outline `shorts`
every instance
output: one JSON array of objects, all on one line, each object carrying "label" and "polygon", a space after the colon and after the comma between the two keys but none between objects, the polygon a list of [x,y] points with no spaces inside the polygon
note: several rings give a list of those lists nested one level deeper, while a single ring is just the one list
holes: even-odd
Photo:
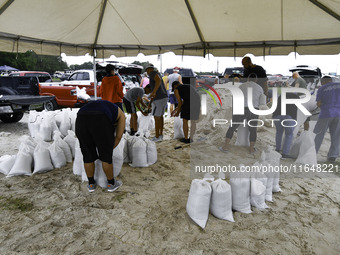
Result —
[{"label": "shorts", "polygon": [[169,94],[169,100],[170,104],[178,104],[176,96],[173,94]]},{"label": "shorts", "polygon": [[123,98],[123,103],[125,107],[127,113],[136,113],[136,107],[135,103],[130,101],[125,98]]},{"label": "shorts", "polygon": [[158,117],[159,117],[163,116],[167,107],[167,103],[168,99],[166,96],[165,98],[159,99],[152,102],[152,115]]},{"label": "shorts", "polygon": [[98,159],[98,158],[102,161],[107,163],[112,164],[112,157],[113,149],[115,141],[115,128],[110,120],[106,115],[101,112],[85,112],[78,115],[76,121],[76,128],[75,126],[76,135],[79,141],[84,163],[91,163]]}]

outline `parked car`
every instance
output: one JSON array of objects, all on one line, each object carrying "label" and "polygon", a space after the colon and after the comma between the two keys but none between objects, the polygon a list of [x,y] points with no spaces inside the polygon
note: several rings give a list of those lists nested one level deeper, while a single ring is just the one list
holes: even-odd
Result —
[{"label": "parked car", "polygon": [[226,83],[230,81],[229,79],[232,78],[239,77],[237,78],[243,77],[244,69],[243,67],[227,67],[224,72],[223,72],[221,76],[219,76],[219,83],[221,84]]},{"label": "parked car", "polygon": [[12,73],[8,75],[12,77],[17,76],[33,77],[37,77],[40,83],[41,82],[52,82],[52,78],[50,74],[48,72],[34,71],[19,71],[17,72],[12,72]]}]

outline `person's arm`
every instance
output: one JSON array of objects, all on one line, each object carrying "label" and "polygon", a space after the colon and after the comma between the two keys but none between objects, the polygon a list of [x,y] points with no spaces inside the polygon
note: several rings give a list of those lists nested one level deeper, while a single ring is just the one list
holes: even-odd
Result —
[{"label": "person's arm", "polygon": [[155,82],[155,86],[152,92],[150,97],[152,98],[150,99],[154,99],[159,88],[161,84],[161,79],[158,74],[157,75],[156,74],[154,78]]},{"label": "person's arm", "polygon": [[178,81],[182,84],[183,84],[182,80],[182,76],[180,75],[179,74]]},{"label": "person's arm", "polygon": [[117,75],[118,85],[118,89],[117,93],[118,91],[118,95],[122,100],[124,96],[123,90],[123,87],[121,82],[118,76]]},{"label": "person's arm", "polygon": [[317,101],[317,106],[320,107],[321,107],[322,103],[321,101]]},{"label": "person's arm", "polygon": [[140,84],[140,87],[143,87],[144,77],[143,77]]},{"label": "person's arm", "polygon": [[182,106],[182,100],[179,94],[179,93],[178,89],[175,89],[174,92],[174,94],[177,100],[178,104],[178,106],[173,111],[171,114],[171,116],[177,117],[180,114]]},{"label": "person's arm", "polygon": [[[148,116],[148,111],[147,106],[143,103],[143,101],[139,96],[136,101],[136,105],[137,109],[141,111],[141,112],[144,116]],[[147,109],[146,111],[142,110],[144,109]]]},{"label": "person's arm", "polygon": [[119,108],[118,109],[117,123],[116,132],[114,148],[116,148],[120,142],[125,129],[125,115],[123,111]]}]

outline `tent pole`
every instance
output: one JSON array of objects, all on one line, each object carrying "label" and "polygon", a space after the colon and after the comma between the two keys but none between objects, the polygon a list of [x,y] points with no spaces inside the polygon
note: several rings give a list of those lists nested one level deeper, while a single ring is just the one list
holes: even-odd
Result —
[{"label": "tent pole", "polygon": [[94,81],[94,99],[97,100],[97,85],[96,70],[96,60],[95,62],[96,52],[94,48],[93,51],[93,65]]}]

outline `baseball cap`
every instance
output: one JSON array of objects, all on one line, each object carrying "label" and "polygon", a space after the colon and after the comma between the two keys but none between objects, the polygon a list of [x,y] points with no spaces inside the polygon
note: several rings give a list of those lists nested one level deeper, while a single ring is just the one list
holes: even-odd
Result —
[{"label": "baseball cap", "polygon": [[149,68],[153,68],[154,69],[155,68],[153,64],[149,64],[145,67],[145,71]]}]

